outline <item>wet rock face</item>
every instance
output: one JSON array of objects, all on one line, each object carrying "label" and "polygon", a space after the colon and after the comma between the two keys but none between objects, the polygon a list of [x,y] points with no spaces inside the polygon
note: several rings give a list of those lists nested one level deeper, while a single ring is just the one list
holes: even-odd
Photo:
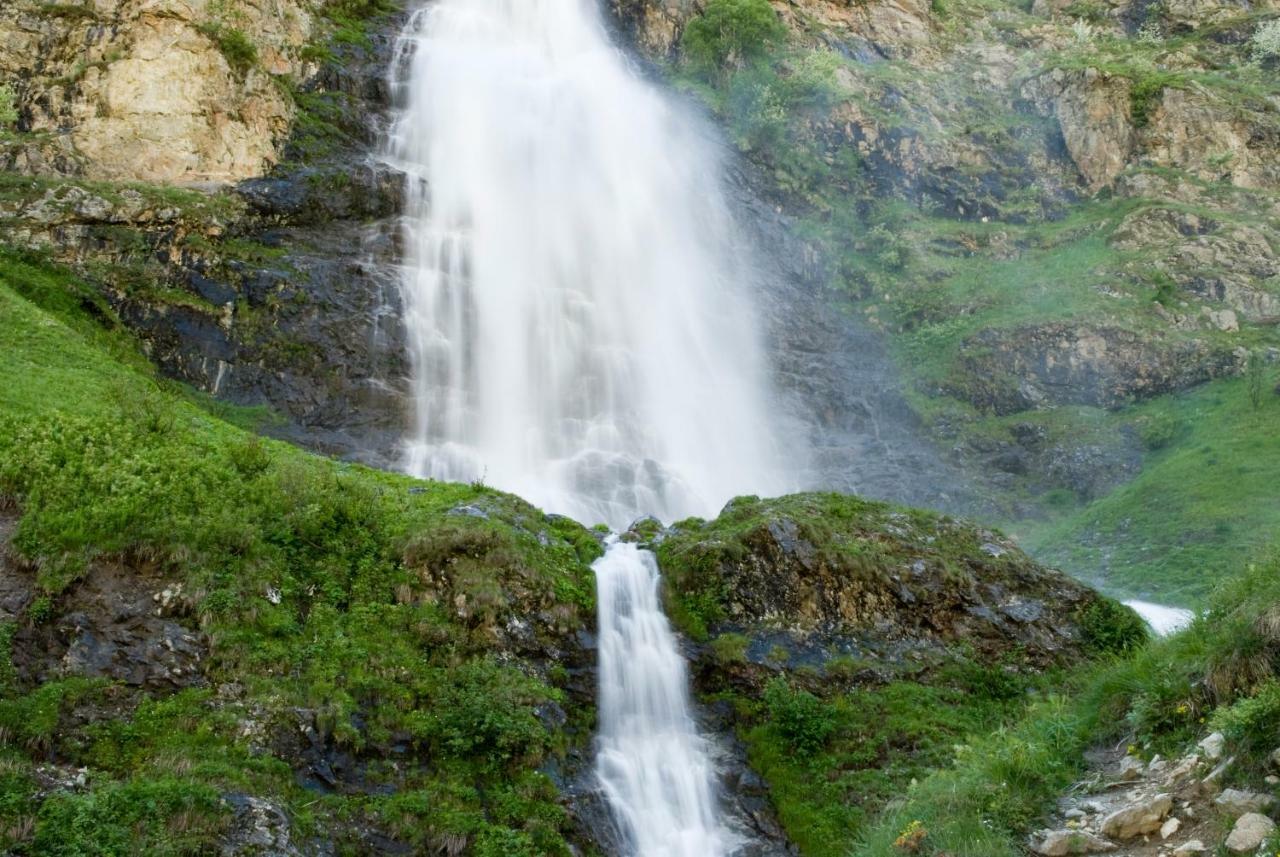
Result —
[{"label": "wet rock face", "polygon": [[126,326],[140,337],[150,358],[168,375],[234,404],[267,405],[285,419],[267,431],[327,452],[389,467],[399,463],[398,442],[409,419],[407,385],[408,368],[399,308],[399,224],[403,176],[370,156],[385,126],[390,97],[384,79],[398,22],[391,19],[366,49],[345,49],[340,60],[312,75],[314,95],[332,98],[335,136],[318,154],[304,127],[282,149],[293,160],[214,195],[112,186],[46,177],[11,184],[0,197],[0,224],[15,244],[43,250],[88,275]]},{"label": "wet rock face", "polygon": [[1033,327],[985,331],[966,344],[947,392],[995,414],[1010,414],[1038,407],[1060,404],[1083,404],[1112,409],[1139,400],[1185,389],[1211,379],[1236,375],[1243,371],[1248,354],[1240,349],[1200,340],[1167,343],[1121,328],[1086,325],[1048,324]]}]

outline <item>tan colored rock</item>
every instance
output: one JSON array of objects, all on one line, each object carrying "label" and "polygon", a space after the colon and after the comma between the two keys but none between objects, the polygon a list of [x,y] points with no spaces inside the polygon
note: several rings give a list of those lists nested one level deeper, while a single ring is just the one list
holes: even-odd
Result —
[{"label": "tan colored rock", "polygon": [[1175,848],[1172,853],[1174,857],[1191,857],[1191,855],[1199,854],[1209,850],[1201,840],[1193,839]]},{"label": "tan colored rock", "polygon": [[[183,183],[222,183],[262,174],[275,162],[292,120],[293,103],[269,75],[284,74],[304,78],[309,69],[298,56],[312,29],[308,0],[243,0],[230,6],[211,0],[96,0],[93,17],[50,14],[35,0],[14,0],[0,5],[0,76],[22,79],[17,95],[31,128],[66,140],[74,154],[75,171],[96,179]],[[237,28],[257,48],[258,62],[246,70],[233,69],[208,28],[219,26]],[[27,157],[14,165],[49,166]]]},{"label": "tan colored rock", "polygon": [[1117,846],[1113,843],[1094,834],[1080,830],[1057,830],[1047,832],[1032,849],[1035,853],[1049,857],[1065,857],[1073,855],[1104,853],[1116,850]]},{"label": "tan colored rock", "polygon": [[1123,840],[1153,833],[1160,829],[1165,818],[1172,807],[1172,797],[1168,794],[1163,793],[1142,800],[1114,812],[1102,820],[1101,831],[1104,835],[1117,839]]},{"label": "tan colored rock", "polygon": [[1185,88],[1167,88],[1162,92],[1160,104],[1142,135],[1143,154],[1152,164],[1183,169],[1202,179],[1211,180],[1227,179],[1236,186],[1246,188],[1274,188],[1280,184],[1280,143],[1273,129],[1265,124],[1266,116],[1238,110],[1218,100],[1214,94],[1195,83]]},{"label": "tan colored rock", "polygon": [[1235,853],[1249,853],[1254,851],[1274,832],[1276,825],[1271,819],[1258,813],[1247,813],[1237,820],[1225,843],[1227,849]]},{"label": "tan colored rock", "polygon": [[1054,70],[1030,84],[1026,93],[1041,103],[1047,101],[1058,120],[1069,155],[1091,190],[1095,191],[1111,185],[1127,164],[1134,148],[1135,133],[1129,118],[1129,95],[1131,83],[1126,78],[1110,76],[1091,68],[1081,71]]},{"label": "tan colored rock", "polygon": [[1234,815],[1240,815],[1251,812],[1259,812],[1274,804],[1274,798],[1266,794],[1234,789],[1227,789],[1215,798],[1214,804],[1219,810]]},{"label": "tan colored rock", "polygon": [[1181,826],[1181,821],[1176,818],[1169,818],[1164,822],[1159,831],[1161,840],[1167,840],[1179,830]]}]

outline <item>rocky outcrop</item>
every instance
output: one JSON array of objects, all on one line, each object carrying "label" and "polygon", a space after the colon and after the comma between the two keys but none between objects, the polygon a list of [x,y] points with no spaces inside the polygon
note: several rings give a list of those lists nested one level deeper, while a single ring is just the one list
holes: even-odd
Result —
[{"label": "rocky outcrop", "polygon": [[1031,661],[1043,665],[1079,657],[1091,644],[1078,619],[1101,602],[1095,593],[1061,574],[1038,566],[1001,535],[948,518],[832,494],[802,494],[776,499],[736,498],[714,522],[686,521],[659,535],[658,554],[669,589],[668,600],[675,614],[703,632],[736,631],[790,641],[800,649],[820,649],[839,639],[860,650],[942,649],[962,642],[986,659],[1016,646]]},{"label": "rocky outcrop", "polygon": [[1247,188],[1275,188],[1280,186],[1280,123],[1269,113],[1246,111],[1227,104],[1198,84],[1193,83],[1183,87],[1168,87],[1163,90],[1159,104],[1142,136],[1142,152],[1152,164],[1185,170],[1205,181],[1225,179],[1237,186]]},{"label": "rocky outcrop", "polygon": [[1237,375],[1244,370],[1248,355],[1244,349],[1196,339],[1170,343],[1118,327],[1048,324],[1042,326],[985,331],[966,344],[947,392],[993,414],[1007,414],[1057,404],[1083,404],[1111,408],[1187,388],[1212,379]]},{"label": "rocky outcrop", "polygon": [[1109,76],[1090,68],[1073,72],[1057,69],[1038,79],[1026,88],[1027,95],[1042,101],[1058,120],[1068,153],[1092,192],[1109,186],[1128,165],[1135,141],[1135,132],[1130,120],[1130,81],[1126,78]]},{"label": "rocky outcrop", "polygon": [[11,150],[7,166],[32,173],[56,169],[98,179],[184,183],[227,182],[261,174],[278,160],[295,111],[286,80],[302,80],[316,69],[301,57],[313,29],[312,4],[298,0],[266,0],[229,6],[209,0],[104,0],[83,4],[47,4],[29,0],[16,0],[0,9],[0,77],[16,81],[21,129],[44,136]]}]

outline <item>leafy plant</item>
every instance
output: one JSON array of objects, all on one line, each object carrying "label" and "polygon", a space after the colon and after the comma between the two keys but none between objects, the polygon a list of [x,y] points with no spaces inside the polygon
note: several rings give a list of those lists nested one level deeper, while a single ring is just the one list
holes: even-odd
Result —
[{"label": "leafy plant", "polygon": [[199,31],[215,43],[231,68],[236,74],[243,76],[258,63],[257,47],[242,30],[219,22],[211,22],[196,27]]},{"label": "leafy plant", "polygon": [[727,68],[736,68],[764,56],[769,48],[781,42],[785,37],[786,29],[767,0],[710,0],[701,14],[687,24],[681,40],[681,48],[685,60],[698,71],[704,74],[713,74]]},{"label": "leafy plant", "polygon": [[9,85],[4,84],[0,86],[0,132],[13,127],[18,119],[15,93]]},{"label": "leafy plant", "polygon": [[829,739],[835,728],[835,719],[833,713],[822,700],[807,691],[794,689],[785,678],[778,677],[769,681],[765,688],[763,697],[772,725],[797,752],[812,753],[818,751]]},{"label": "leafy plant", "polygon": [[1251,39],[1250,43],[1252,59],[1257,62],[1271,62],[1280,57],[1280,19],[1275,19],[1260,24]]}]

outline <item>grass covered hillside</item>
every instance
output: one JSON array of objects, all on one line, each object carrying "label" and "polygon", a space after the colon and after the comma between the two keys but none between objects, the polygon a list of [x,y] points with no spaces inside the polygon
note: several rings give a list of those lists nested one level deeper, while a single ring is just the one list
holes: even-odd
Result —
[{"label": "grass covered hillside", "polygon": [[1280,454],[1274,388],[1280,376],[1280,99],[1277,11],[1269,5],[983,0],[850,4],[824,0],[712,0],[705,4],[620,3],[625,23],[672,80],[706,105],[754,169],[754,185],[806,239],[811,279],[829,288],[830,313],[852,313],[884,333],[906,382],[908,399],[944,451],[980,478],[1007,525],[1074,573],[1122,591],[1199,604],[1217,577],[1255,549],[1280,522],[1280,510],[1268,500]]},{"label": "grass covered hillside", "polygon": [[582,528],[482,486],[425,483],[316,458],[235,426],[257,416],[201,403],[156,378],[88,288],[58,269],[6,251],[0,263],[0,526],[4,570],[0,607],[0,837],[7,852],[44,854],[199,853],[258,836],[278,847],[324,847],[361,854],[386,841],[424,852],[444,847],[491,855],[568,853],[572,832],[547,771],[589,738],[593,720],[588,689],[574,686],[575,631],[593,616],[591,562],[600,547]]},{"label": "grass covered hillside", "polygon": [[[1273,558],[1230,574],[1209,600],[1210,610],[1187,631],[1077,675],[1033,703],[1020,722],[956,749],[952,766],[917,781],[850,852],[861,856],[902,854],[899,843],[904,835],[918,837],[916,853],[962,857],[999,857],[1023,854],[1027,833],[1041,822],[1053,802],[1086,771],[1085,750],[1129,744],[1130,752],[1147,761],[1157,755],[1176,759],[1212,730],[1223,733],[1233,758],[1216,787],[1256,788],[1270,769],[1280,717],[1280,642],[1276,634],[1276,606],[1280,601],[1280,565]],[[1223,811],[1224,835],[1234,819]]]}]

